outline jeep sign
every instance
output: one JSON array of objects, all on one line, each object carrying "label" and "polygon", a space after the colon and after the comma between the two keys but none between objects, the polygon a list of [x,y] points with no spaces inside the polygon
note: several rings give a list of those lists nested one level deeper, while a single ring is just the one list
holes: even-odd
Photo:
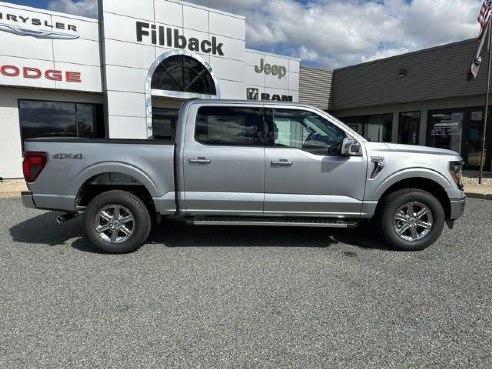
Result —
[{"label": "jeep sign", "polygon": [[254,67],[255,71],[258,73],[263,73],[267,75],[279,76],[278,77],[278,79],[281,79],[287,75],[287,69],[285,66],[277,65],[272,65],[268,63],[265,63],[263,58],[262,58],[259,65]]}]

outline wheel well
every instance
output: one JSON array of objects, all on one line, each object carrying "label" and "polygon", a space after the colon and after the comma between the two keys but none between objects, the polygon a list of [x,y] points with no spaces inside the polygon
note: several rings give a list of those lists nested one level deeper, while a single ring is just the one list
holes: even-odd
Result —
[{"label": "wheel well", "polygon": [[90,178],[80,188],[77,198],[76,205],[86,207],[91,200],[102,193],[113,190],[120,190],[130,192],[142,200],[148,209],[153,219],[156,219],[157,214],[151,194],[145,186],[133,177],[125,174],[110,172],[112,173],[103,173]]},{"label": "wheel well", "polygon": [[430,193],[438,199],[441,204],[443,208],[445,213],[446,219],[449,219],[451,211],[449,198],[446,192],[442,186],[436,182],[432,180],[424,178],[408,178],[400,181],[394,184],[386,190],[379,200],[376,210],[376,214],[379,214],[384,202],[384,199],[390,194],[401,189],[412,188],[420,189]]}]

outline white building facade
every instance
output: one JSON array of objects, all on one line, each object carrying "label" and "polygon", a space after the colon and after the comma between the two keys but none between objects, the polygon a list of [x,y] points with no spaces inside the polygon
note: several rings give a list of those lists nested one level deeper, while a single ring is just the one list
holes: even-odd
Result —
[{"label": "white building facade", "polygon": [[192,98],[253,99],[288,101],[299,101],[299,59],[250,50],[245,48],[245,19],[239,16],[175,0],[143,0],[130,2],[113,0],[99,0],[99,19],[92,19],[0,2],[0,143],[4,150],[0,163],[0,178],[18,178],[22,176],[21,168],[23,140],[27,138],[60,136],[98,138],[171,139],[177,119],[177,112],[183,100]]}]

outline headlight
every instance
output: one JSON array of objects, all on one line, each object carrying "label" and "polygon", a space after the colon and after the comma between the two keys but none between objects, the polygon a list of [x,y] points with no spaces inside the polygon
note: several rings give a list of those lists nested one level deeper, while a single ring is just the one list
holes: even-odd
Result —
[{"label": "headlight", "polygon": [[450,162],[450,165],[449,170],[459,189],[462,190],[464,189],[462,171],[464,163],[463,161],[452,161],[454,162]]}]

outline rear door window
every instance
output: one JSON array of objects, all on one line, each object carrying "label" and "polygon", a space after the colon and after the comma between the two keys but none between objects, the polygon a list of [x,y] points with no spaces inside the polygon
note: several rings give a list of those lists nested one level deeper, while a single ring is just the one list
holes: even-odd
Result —
[{"label": "rear door window", "polygon": [[258,107],[245,107],[205,106],[198,109],[195,131],[195,140],[200,143],[207,145],[242,146],[264,146],[265,133],[262,108]]}]

